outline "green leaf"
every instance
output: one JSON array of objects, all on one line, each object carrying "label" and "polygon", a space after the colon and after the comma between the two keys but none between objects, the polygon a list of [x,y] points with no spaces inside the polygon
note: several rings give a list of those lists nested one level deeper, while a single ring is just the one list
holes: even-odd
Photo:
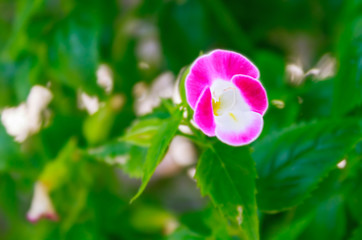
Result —
[{"label": "green leaf", "polygon": [[338,56],[340,60],[340,65],[339,70],[334,82],[334,88],[333,109],[335,114],[340,115],[345,114],[354,108],[362,105],[362,17],[361,15],[362,5],[361,1],[349,1],[346,5],[347,7],[344,13],[346,18],[345,22],[346,26],[343,27],[343,32],[338,42],[339,44],[338,49]]},{"label": "green leaf", "polygon": [[328,172],[336,167],[336,165],[357,142],[361,137],[361,130],[357,120],[339,120],[316,122],[295,126],[287,129],[275,135],[271,135],[263,140],[255,144],[255,150],[253,153],[253,157],[256,162],[257,170],[259,178],[257,181],[258,193],[257,197],[259,208],[266,211],[280,211],[295,206],[305,199],[308,195]]},{"label": "green leaf", "polygon": [[153,142],[148,150],[144,166],[143,173],[142,183],[137,193],[131,200],[131,203],[138,198],[142,193],[146,187],[157,166],[161,161],[166,153],[169,145],[176,133],[181,120],[183,111],[177,108],[174,112],[171,118],[164,121],[157,132],[157,135],[153,138]]},{"label": "green leaf", "polygon": [[351,238],[349,239],[352,240],[358,240],[362,239],[362,223],[360,226],[355,229]]},{"label": "green leaf", "polygon": [[347,224],[346,219],[346,213],[344,205],[345,195],[345,188],[346,184],[342,179],[346,169],[334,169],[319,185],[311,194],[311,197],[307,199],[297,207],[293,208],[286,212],[279,214],[279,221],[275,221],[274,215],[266,215],[269,221],[262,224],[268,229],[263,231],[265,234],[262,239],[282,240],[286,239],[290,240],[301,239],[311,239],[326,240],[331,239],[335,240],[342,239],[346,239],[346,228]]},{"label": "green leaf", "polygon": [[201,157],[197,166],[195,177],[203,195],[208,195],[212,201],[234,225],[237,225],[240,230],[242,236],[246,239],[259,239],[258,221],[257,210],[255,195],[255,180],[256,174],[254,164],[247,147],[235,148],[218,142],[204,152]]},{"label": "green leaf", "polygon": [[159,128],[162,123],[162,120],[158,118],[149,118],[151,119],[146,119],[135,121],[126,133],[122,138],[124,140],[135,144],[138,145],[147,147],[151,145],[153,141],[154,136],[156,135]]},{"label": "green leaf", "polygon": [[55,160],[48,162],[38,179],[47,185],[49,191],[52,191],[58,188],[68,180],[70,176],[70,172],[73,167],[73,163],[76,163],[77,153],[76,155],[77,146],[77,142],[75,138],[71,138],[65,145],[59,153]]},{"label": "green leaf", "polygon": [[264,239],[277,240],[284,240],[286,239],[291,240],[298,239],[298,237],[301,233],[311,221],[312,215],[310,212],[308,215],[298,218],[290,222],[284,224],[280,226],[280,228],[275,231],[271,234],[270,233],[270,237]]},{"label": "green leaf", "polygon": [[[117,115],[123,106],[123,102],[122,98],[115,95],[107,100],[104,106],[100,107],[98,111],[92,115],[88,116],[84,122],[83,127],[83,133],[89,145],[95,145],[105,141],[111,133],[111,131]],[[121,104],[114,104],[119,101]]]},{"label": "green leaf", "polygon": [[96,93],[99,89],[96,83],[96,70],[99,59],[99,51],[98,47],[99,43],[99,27],[95,17],[90,17],[84,14],[84,12],[78,10],[69,15],[69,17],[58,23],[54,31],[52,39],[49,45],[48,51],[50,68],[53,78],[75,89],[81,89],[89,93]]},{"label": "green leaf", "polygon": [[135,145],[131,143],[120,140],[108,143],[100,147],[89,149],[86,154],[95,158],[100,161],[113,165],[117,165],[121,167],[123,171],[131,177],[140,178],[143,174],[143,167],[147,152],[147,148]]},{"label": "green leaf", "polygon": [[158,207],[150,205],[139,205],[132,213],[130,218],[130,222],[132,226],[140,232],[153,233],[161,232],[166,227],[168,223],[176,221],[175,217],[169,212],[165,209]]},{"label": "green leaf", "polygon": [[206,239],[202,236],[198,235],[198,234],[193,232],[185,227],[180,227],[174,231],[171,235],[165,238],[165,239],[174,240],[201,240]]},{"label": "green leaf", "polygon": [[327,240],[331,239],[338,240],[346,239],[344,238],[346,231],[346,213],[344,207],[344,200],[342,195],[336,195],[330,194],[331,196],[327,199],[323,201],[315,201],[316,209],[313,210],[314,217],[311,222],[302,235],[301,239],[311,239]]},{"label": "green leaf", "polygon": [[197,236],[203,239],[208,239],[229,240],[234,238],[231,237],[232,233],[227,230],[231,230],[228,225],[228,221],[222,217],[221,212],[210,204],[206,208],[200,211],[187,212],[179,217],[180,227],[168,238],[171,239],[175,234],[175,237],[182,236],[188,239],[187,237]]},{"label": "green leaf", "polygon": [[[7,170],[10,164],[9,163],[16,160],[17,159],[21,158],[20,149],[20,148],[14,141],[6,132],[5,128],[1,123],[0,125],[0,173]],[[1,114],[0,117],[1,119]]]},{"label": "green leaf", "polygon": [[178,87],[181,99],[184,104],[188,105],[187,102],[185,86],[185,81],[188,74],[190,70],[190,66],[187,66],[181,69],[177,78],[179,82],[177,83],[179,84]]}]

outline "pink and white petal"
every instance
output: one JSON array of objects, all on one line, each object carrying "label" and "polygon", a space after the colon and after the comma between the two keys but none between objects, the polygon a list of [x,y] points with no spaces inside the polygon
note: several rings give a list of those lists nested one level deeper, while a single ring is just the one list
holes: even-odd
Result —
[{"label": "pink and white petal", "polygon": [[232,81],[236,87],[240,90],[241,94],[245,101],[250,107],[252,111],[256,112],[262,115],[264,115],[268,107],[268,103],[266,91],[262,85],[261,82],[249,76],[243,75],[235,75],[232,79]]},{"label": "pink and white petal", "polygon": [[260,74],[258,68],[248,59],[244,56],[238,53],[232,51],[224,50],[215,50],[208,54],[214,68],[214,74],[219,76],[221,79],[230,81],[234,75],[240,74],[250,76],[254,78],[258,79]]},{"label": "pink and white petal", "polygon": [[249,60],[241,54],[235,52],[224,50],[215,50],[207,54],[199,57],[192,65],[189,73],[186,78],[185,84],[186,86],[186,93],[187,101],[194,110],[196,103],[202,92],[205,87],[210,87],[214,80],[222,80],[231,81],[232,77],[237,74],[241,74],[250,76],[254,78],[259,78],[259,72],[255,65]]},{"label": "pink and white petal", "polygon": [[252,142],[259,137],[262,131],[263,125],[263,120],[262,116],[258,113],[250,111],[246,112],[239,111],[237,112],[233,112],[227,113],[215,118],[216,126],[215,132],[218,139],[225,143],[229,145],[235,146],[239,146],[246,145]]},{"label": "pink and white petal", "polygon": [[37,181],[35,185],[33,197],[29,211],[27,213],[27,219],[31,222],[35,223],[36,222],[42,218],[46,218],[53,221],[57,221],[58,217],[57,213],[54,208],[53,204],[50,198],[48,190],[46,186],[43,182],[39,181]]},{"label": "pink and white petal", "polygon": [[212,99],[211,92],[209,88],[206,88],[201,95],[196,105],[195,111],[194,114],[194,120],[197,125],[206,135],[211,136],[215,136],[215,127],[216,127],[214,119],[212,104]]}]

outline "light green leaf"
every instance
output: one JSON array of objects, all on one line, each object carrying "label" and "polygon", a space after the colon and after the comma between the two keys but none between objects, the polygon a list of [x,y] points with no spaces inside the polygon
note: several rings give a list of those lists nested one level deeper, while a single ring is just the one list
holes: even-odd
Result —
[{"label": "light green leaf", "polygon": [[161,119],[157,118],[149,118],[151,119],[146,119],[135,121],[126,133],[122,138],[124,140],[135,144],[138,145],[147,147],[151,145],[153,141],[153,137],[156,135],[159,128],[162,123],[163,123]]},{"label": "light green leaf", "polygon": [[218,142],[204,152],[201,157],[198,164],[195,177],[203,195],[208,195],[216,206],[220,208],[224,215],[230,220],[233,225],[237,225],[240,231],[240,235],[247,239],[259,239],[258,221],[257,210],[255,195],[255,179],[256,175],[254,163],[247,148],[235,148]]},{"label": "light green leaf", "polygon": [[188,239],[194,236],[200,237],[203,239],[209,239],[226,240],[235,239],[231,236],[235,233],[234,229],[229,228],[227,219],[223,218],[221,212],[216,207],[215,209],[210,203],[206,208],[200,211],[196,211],[188,212],[180,216],[180,227],[167,239],[172,239],[173,235],[177,239],[176,237],[184,237],[184,239]]},{"label": "light green leaf", "polygon": [[183,103],[187,105],[186,93],[185,86],[185,81],[188,74],[190,70],[190,66],[185,66],[185,67],[181,69],[177,78],[178,80],[179,85],[178,86],[179,91],[182,102]]},{"label": "light green leaf", "polygon": [[38,179],[47,185],[49,191],[52,191],[62,186],[70,177],[70,172],[73,166],[72,164],[78,162],[75,160],[77,157],[76,150],[77,152],[77,141],[75,138],[71,138],[65,145],[54,160],[47,163],[47,164],[40,175]]},{"label": "light green leaf", "polygon": [[201,240],[206,239],[202,236],[198,235],[198,234],[193,232],[185,227],[182,226],[175,230],[171,235],[166,237],[165,239],[172,240]]},{"label": "light green leaf", "polygon": [[176,133],[181,120],[183,111],[178,109],[173,112],[172,118],[165,120],[158,130],[156,135],[153,139],[152,144],[148,150],[143,170],[143,174],[142,183],[137,194],[131,199],[131,203],[140,196],[146,187],[157,166],[163,158],[166,152],[171,141]]},{"label": "light green leaf", "polygon": [[255,150],[252,155],[256,163],[258,175],[257,185],[258,193],[257,197],[259,209],[267,211],[280,211],[295,206],[305,199],[317,185],[336,165],[358,141],[361,137],[361,130],[356,120],[351,119],[349,120],[339,120],[316,122],[295,126],[287,129],[275,135],[271,135],[263,140],[255,144]]}]

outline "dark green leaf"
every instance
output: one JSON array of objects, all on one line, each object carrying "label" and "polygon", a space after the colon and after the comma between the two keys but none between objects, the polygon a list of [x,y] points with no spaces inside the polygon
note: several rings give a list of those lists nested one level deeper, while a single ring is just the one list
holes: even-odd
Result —
[{"label": "dark green leaf", "polygon": [[358,240],[362,239],[362,226],[361,224],[358,228],[357,227],[353,233],[352,238],[351,236],[350,240]]},{"label": "dark green leaf", "polygon": [[256,174],[254,164],[249,152],[248,148],[237,148],[225,145],[218,142],[202,154],[198,164],[195,177],[203,195],[208,195],[216,206],[220,208],[225,216],[234,224],[241,228],[241,234],[247,239],[259,239],[257,209],[255,197],[255,180]]},{"label": "dark green leaf", "polygon": [[53,38],[49,46],[49,61],[53,78],[75,89],[80,89],[93,93],[99,90],[96,84],[96,72],[99,54],[98,51],[98,24],[89,16],[85,16],[79,12],[75,12],[63,21],[58,23],[57,27],[54,32]]},{"label": "dark green leaf", "polygon": [[290,211],[278,214],[281,220],[276,222],[272,215],[267,216],[270,222],[264,224],[267,229],[267,233],[263,238],[267,239],[280,240],[289,239],[287,240],[302,239],[313,239],[326,240],[333,239],[337,240],[346,239],[346,212],[344,206],[344,192],[345,182],[343,182],[343,176],[345,169],[335,169],[330,173],[328,177],[321,182],[316,190],[311,193],[311,197],[307,199],[300,205],[296,208],[291,209]]},{"label": "dark green leaf", "polygon": [[313,122],[292,127],[281,132],[275,135],[271,135],[255,145],[255,150],[253,153],[253,157],[256,162],[258,174],[259,178],[257,182],[258,190],[258,204],[261,209],[267,211],[280,211],[294,206],[300,203],[317,185],[320,180],[331,170],[336,167],[336,165],[357,142],[361,137],[361,129],[356,120],[335,120],[333,121]]},{"label": "dark green leaf", "polygon": [[338,53],[340,61],[340,65],[339,70],[334,82],[334,96],[333,101],[334,113],[339,114],[345,114],[356,107],[361,106],[362,102],[362,15],[361,17],[362,3],[359,1],[349,1],[346,5],[347,7],[344,14],[347,20],[345,20],[346,24],[343,28],[343,32],[339,40]]},{"label": "dark green leaf", "polygon": [[7,168],[10,162],[15,160],[21,157],[20,150],[20,148],[14,141],[6,132],[5,129],[1,123],[0,125],[0,172],[1,172],[8,169]]}]

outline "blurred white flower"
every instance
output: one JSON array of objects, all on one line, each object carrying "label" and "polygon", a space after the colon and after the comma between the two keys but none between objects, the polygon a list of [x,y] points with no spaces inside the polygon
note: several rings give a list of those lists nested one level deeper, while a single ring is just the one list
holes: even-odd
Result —
[{"label": "blurred white flower", "polygon": [[124,7],[124,9],[129,10],[134,8],[138,6],[141,1],[139,0],[121,0],[121,5],[123,10]]},{"label": "blurred white flower", "polygon": [[29,94],[25,103],[21,103],[18,107],[7,108],[3,110],[1,116],[1,120],[8,134],[14,137],[16,142],[22,142],[29,136],[39,131],[41,127],[43,119],[42,118],[42,112],[46,109],[52,98],[52,94],[47,88],[37,85],[33,86]]},{"label": "blurred white flower", "polygon": [[[104,102],[100,102],[98,97],[96,96],[91,96],[79,89],[77,98],[78,100],[78,108],[80,109],[84,109],[88,112],[89,116],[94,114],[98,111],[100,107],[104,106],[105,104]],[[114,82],[113,77],[113,73],[111,69],[108,65],[104,64],[100,64],[96,72],[97,78],[97,84],[104,89],[104,91],[108,94],[112,93]]]},{"label": "blurred white flower", "polygon": [[41,182],[39,181],[35,183],[34,192],[30,208],[27,214],[27,219],[31,222],[36,222],[42,218],[46,218],[54,221],[58,220],[58,216],[55,210],[51,201],[47,187]]},{"label": "blurred white flower", "polygon": [[97,84],[104,89],[107,94],[109,94],[113,89],[113,73],[111,69],[108,65],[104,64],[100,64],[98,68],[96,73],[97,77]]},{"label": "blurred white flower", "polygon": [[[287,80],[293,85],[298,86],[302,84],[305,80],[307,76],[312,76],[315,82],[316,81],[322,81],[334,76],[336,73],[336,66],[337,62],[335,58],[331,56],[332,55],[328,53],[323,55],[314,68],[312,68],[309,70],[305,72],[303,69],[302,64],[298,63],[291,63],[287,64],[286,68]],[[300,60],[297,62],[301,62]]]},{"label": "blurred white flower", "polygon": [[328,53],[323,55],[314,68],[311,69],[304,75],[309,76],[307,75],[312,75],[316,81],[321,81],[329,78],[334,76],[336,73],[336,67],[337,63],[336,59],[330,54]]},{"label": "blurred white flower", "polygon": [[150,87],[147,87],[145,83],[141,82],[137,83],[134,87],[133,92],[136,98],[135,105],[135,111],[138,116],[147,114],[151,112],[154,108],[158,106],[161,102],[160,98],[170,98],[173,96],[175,76],[170,72],[165,72],[156,78]]},{"label": "blurred white flower", "polygon": [[304,72],[301,65],[293,63],[287,64],[286,71],[287,77],[290,83],[297,86],[303,83],[304,79]]},{"label": "blurred white flower", "polygon": [[87,114],[92,115],[98,111],[100,107],[100,103],[98,97],[96,96],[90,96],[87,94],[83,92],[79,91],[78,94],[78,105],[79,109],[84,109],[89,113]]},{"label": "blurred white flower", "polygon": [[162,56],[161,51],[161,47],[158,38],[153,33],[152,35],[145,37],[141,38],[138,43],[137,45],[136,52],[138,59],[142,62],[144,62],[153,66],[158,66],[161,64]]},{"label": "blurred white flower", "polygon": [[339,169],[344,169],[346,167],[347,161],[348,160],[344,159],[338,163],[337,166]]},{"label": "blurred white flower", "polygon": [[194,167],[192,167],[188,169],[187,172],[188,177],[193,180],[196,181],[194,177],[195,177],[196,172],[196,168]]},{"label": "blurred white flower", "polygon": [[[124,34],[133,37],[137,39],[137,43],[135,52],[137,57],[139,61],[140,69],[146,70],[152,67],[160,67],[162,60],[162,56],[161,47],[160,43],[158,30],[157,26],[153,23],[149,21],[145,21],[140,19],[130,19],[125,23],[124,30]],[[146,69],[142,67],[147,66]]]}]

